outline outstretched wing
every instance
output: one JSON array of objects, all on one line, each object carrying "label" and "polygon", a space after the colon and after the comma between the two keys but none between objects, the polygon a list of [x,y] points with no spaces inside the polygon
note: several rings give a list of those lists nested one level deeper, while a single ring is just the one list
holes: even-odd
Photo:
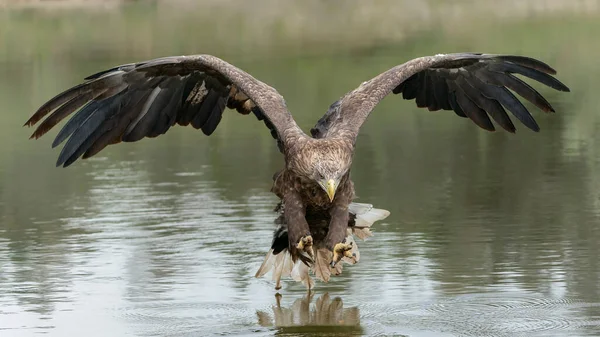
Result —
[{"label": "outstretched wing", "polygon": [[555,111],[545,98],[533,88],[513,74],[520,74],[560,91],[570,91],[567,87],[552,76],[556,71],[546,64],[538,60],[521,56],[466,53],[458,53],[417,58],[391,69],[364,83],[332,105],[329,110],[311,131],[313,137],[320,138],[339,135],[355,139],[362,125],[370,113],[379,102],[390,93],[402,94],[404,99],[415,99],[418,107],[427,107],[430,111],[441,110],[452,110],[459,116],[469,118],[481,128],[491,131],[496,130],[488,115],[500,126],[510,132],[515,132],[515,127],[505,110],[505,107],[526,126],[532,130],[539,131],[539,126],[526,108],[509,89],[531,102],[545,112]]},{"label": "outstretched wing", "polygon": [[160,58],[144,62],[122,65],[87,77],[85,82],[63,92],[46,103],[25,123],[29,126],[34,125],[47,115],[52,112],[37,128],[30,138],[39,138],[66,117],[77,111],[57,135],[52,145],[54,147],[68,139],[59,156],[57,166],[68,166],[80,157],[87,158],[96,154],[108,145],[123,142],[134,142],[146,137],[155,137],[165,133],[173,125],[190,125],[208,135],[214,132],[220,121],[226,106],[243,114],[252,113],[266,124],[282,151],[288,131],[301,132],[286,107],[284,99],[276,90],[236,67],[216,57],[208,55],[192,55]]}]

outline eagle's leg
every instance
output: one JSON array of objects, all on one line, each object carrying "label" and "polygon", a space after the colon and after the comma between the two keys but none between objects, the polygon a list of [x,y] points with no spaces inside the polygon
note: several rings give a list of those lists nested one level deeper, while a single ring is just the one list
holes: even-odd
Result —
[{"label": "eagle's leg", "polygon": [[349,213],[347,205],[343,200],[338,201],[336,200],[334,205],[330,211],[331,219],[327,236],[325,240],[327,248],[333,252],[333,258],[331,262],[331,267],[334,267],[343,257],[354,258],[352,251],[352,243],[346,243],[345,239],[347,235],[347,229],[349,217]]},{"label": "eagle's leg", "polygon": [[301,198],[299,194],[294,191],[289,191],[284,197],[284,205],[285,203],[284,215],[288,228],[289,251],[295,256],[300,255],[300,258],[305,262],[310,263],[314,262],[313,242],[308,223],[305,218],[306,210]]}]

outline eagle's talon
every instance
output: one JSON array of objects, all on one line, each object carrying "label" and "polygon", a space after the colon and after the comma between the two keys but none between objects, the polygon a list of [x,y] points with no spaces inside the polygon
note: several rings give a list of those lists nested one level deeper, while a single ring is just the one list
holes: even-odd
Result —
[{"label": "eagle's talon", "polygon": [[313,243],[313,240],[311,235],[306,235],[300,239],[296,247],[299,250],[303,250],[308,247],[311,247]]},{"label": "eagle's talon", "polygon": [[333,258],[330,264],[331,268],[334,268],[337,263],[344,257],[350,258],[351,259],[355,261],[356,259],[356,254],[352,252],[353,244],[352,242],[348,243],[339,243],[334,246],[333,253]]},{"label": "eagle's talon", "polygon": [[312,262],[313,260],[314,262],[314,254],[312,246],[313,246],[313,240],[311,235],[306,235],[300,239],[296,247],[300,253],[300,254],[304,256]]}]

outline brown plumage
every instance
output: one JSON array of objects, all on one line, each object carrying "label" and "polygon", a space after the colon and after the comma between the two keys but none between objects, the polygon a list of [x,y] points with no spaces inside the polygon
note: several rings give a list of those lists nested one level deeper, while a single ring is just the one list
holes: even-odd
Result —
[{"label": "brown plumage", "polygon": [[[306,267],[323,267],[322,261],[328,260],[330,271],[338,271],[338,261],[356,262],[356,251],[347,227],[357,218],[348,210],[355,193],[350,174],[356,138],[363,123],[378,103],[390,93],[401,94],[404,99],[414,99],[418,107],[426,107],[430,110],[452,110],[459,116],[470,119],[481,128],[494,131],[493,121],[508,132],[516,132],[506,109],[532,131],[540,131],[536,121],[512,92],[516,93],[546,112],[554,112],[552,106],[534,89],[513,74],[519,74],[561,91],[570,91],[567,87],[552,76],[556,71],[541,61],[522,56],[458,53],[417,58],[392,68],[364,83],[335,102],[311,130],[310,137],[300,129],[287,109],[284,99],[275,89],[219,58],[208,55],[169,57],[119,66],[87,77],[86,81],[56,96],[42,106],[25,124],[31,127],[49,114],[33,133],[32,138],[39,138],[68,116],[77,111],[55,137],[53,148],[67,139],[56,164],[68,166],[81,157],[87,158],[96,154],[109,144],[137,141],[145,137],[155,137],[166,132],[174,125],[191,125],[208,136],[215,131],[226,107],[244,114],[252,113],[268,127],[285,159],[285,167],[275,175],[272,190],[284,204],[280,230],[276,230],[270,254],[289,253],[292,264],[286,263],[275,266],[281,276],[285,264],[286,273],[300,258]],[[369,219],[370,224],[387,216],[386,211],[378,210]],[[263,264],[257,275],[264,273],[268,266]],[[287,240],[282,248],[282,236]]]}]

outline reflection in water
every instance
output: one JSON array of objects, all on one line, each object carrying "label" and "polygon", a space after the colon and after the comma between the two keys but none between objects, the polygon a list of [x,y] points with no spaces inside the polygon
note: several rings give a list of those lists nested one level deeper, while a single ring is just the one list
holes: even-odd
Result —
[{"label": "reflection in water", "polygon": [[[301,298],[296,299],[290,307],[281,307],[281,296],[279,293],[275,295],[277,304],[272,307],[273,315],[261,310],[257,310],[258,322],[259,325],[265,327],[277,327],[281,333],[296,333],[320,331],[324,333],[328,332],[330,333],[335,332],[341,335],[348,335],[361,334],[363,331],[360,324],[360,313],[357,307],[344,308],[342,299],[338,297],[331,299],[328,293],[321,294],[313,304],[312,302],[315,292],[311,290]],[[319,327],[318,331],[314,327]]]}]

